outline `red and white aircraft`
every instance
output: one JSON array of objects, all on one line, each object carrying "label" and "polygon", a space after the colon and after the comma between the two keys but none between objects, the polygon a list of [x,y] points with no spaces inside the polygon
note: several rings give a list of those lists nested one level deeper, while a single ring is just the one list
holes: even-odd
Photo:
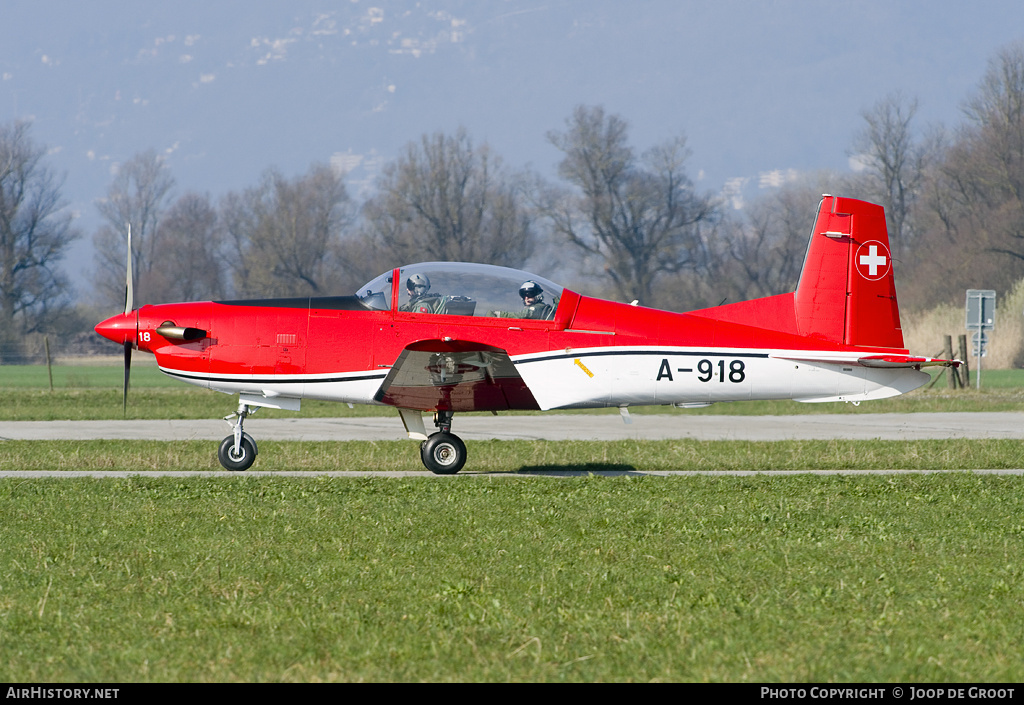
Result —
[{"label": "red and white aircraft", "polygon": [[[796,292],[683,313],[668,312],[584,296],[526,272],[496,266],[461,263],[423,263],[389,270],[349,296],[146,305],[133,311],[130,288],[125,312],[96,325],[97,333],[125,347],[127,377],[131,348],[153,353],[162,372],[186,383],[240,396],[232,433],[220,444],[219,460],[229,470],[247,470],[257,455],[256,441],[242,429],[245,418],[259,407],[299,410],[301,398],[396,407],[410,437],[421,441],[421,461],[436,474],[456,474],[466,462],[466,445],[450,431],[455,412],[615,407],[638,405],[703,406],[720,400],[787,399],[808,402],[875,400],[911,391],[930,379],[921,366],[960,363],[910,355],[904,347],[883,208],[874,204],[826,195],[820,204]],[[432,412],[437,431],[428,436],[421,413]]]}]

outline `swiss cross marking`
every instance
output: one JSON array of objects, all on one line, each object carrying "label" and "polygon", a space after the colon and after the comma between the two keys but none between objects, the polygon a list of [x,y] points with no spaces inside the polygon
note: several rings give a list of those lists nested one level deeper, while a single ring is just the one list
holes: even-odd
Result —
[{"label": "swiss cross marking", "polygon": [[860,263],[869,267],[869,276],[877,276],[877,270],[879,266],[884,266],[887,260],[885,256],[877,254],[877,246],[871,245],[869,248],[869,255],[862,255],[860,258]]},{"label": "swiss cross marking", "polygon": [[858,250],[856,258],[857,268],[861,275],[870,280],[877,280],[888,274],[890,263],[889,253],[885,245],[876,241],[863,244]]}]

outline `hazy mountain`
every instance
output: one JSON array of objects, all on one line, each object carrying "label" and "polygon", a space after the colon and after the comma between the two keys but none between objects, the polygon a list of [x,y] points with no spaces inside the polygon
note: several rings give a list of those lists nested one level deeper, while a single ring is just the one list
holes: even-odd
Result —
[{"label": "hazy mountain", "polygon": [[[0,120],[33,119],[35,138],[53,149],[51,166],[68,175],[64,191],[89,235],[97,222],[93,202],[104,194],[116,164],[149,147],[164,153],[181,192],[192,189],[217,195],[254,184],[263,170],[274,165],[288,175],[304,171],[312,162],[330,160],[349,171],[353,190],[368,188],[381,164],[422,133],[466,127],[477,142],[487,140],[514,167],[530,166],[550,177],[560,154],[544,139],[547,131],[560,128],[576,103],[601,104],[631,121],[633,143],[641,149],[685,132],[693,153],[690,174],[708,191],[736,188],[749,197],[800,170],[847,167],[848,148],[862,111],[896,88],[920,97],[920,121],[957,122],[960,105],[980,79],[993,52],[1024,34],[1024,5],[1008,0],[967,4],[956,2],[693,2],[674,0],[523,0],[457,1],[307,0],[284,3],[264,0],[157,3],[0,0]],[[76,249],[78,261],[90,261],[88,238]]]}]

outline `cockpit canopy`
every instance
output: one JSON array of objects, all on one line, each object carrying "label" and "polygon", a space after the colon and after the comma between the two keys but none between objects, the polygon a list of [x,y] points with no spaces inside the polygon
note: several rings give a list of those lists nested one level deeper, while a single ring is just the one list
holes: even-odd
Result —
[{"label": "cockpit canopy", "polygon": [[[357,295],[364,304],[373,309],[406,311],[410,313],[459,315],[485,317],[530,318],[552,320],[564,288],[546,279],[521,270],[492,265],[450,262],[426,262],[399,268],[399,301],[392,301],[394,270],[386,272],[359,288]],[[537,286],[541,291],[538,299],[525,300],[520,294],[520,288],[526,293],[536,293]],[[536,286],[523,286],[531,283]]]}]

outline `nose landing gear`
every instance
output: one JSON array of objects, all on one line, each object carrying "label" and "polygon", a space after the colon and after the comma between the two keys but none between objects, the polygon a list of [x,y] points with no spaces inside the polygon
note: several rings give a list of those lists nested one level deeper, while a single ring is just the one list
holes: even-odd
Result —
[{"label": "nose landing gear", "polygon": [[[237,412],[224,418],[232,427],[233,433],[223,440],[218,450],[218,459],[223,467],[230,471],[244,471],[251,467],[258,452],[255,440],[243,430],[244,420],[257,411],[260,407],[252,407],[240,401]],[[233,418],[237,419],[234,423],[230,422]]]}]

